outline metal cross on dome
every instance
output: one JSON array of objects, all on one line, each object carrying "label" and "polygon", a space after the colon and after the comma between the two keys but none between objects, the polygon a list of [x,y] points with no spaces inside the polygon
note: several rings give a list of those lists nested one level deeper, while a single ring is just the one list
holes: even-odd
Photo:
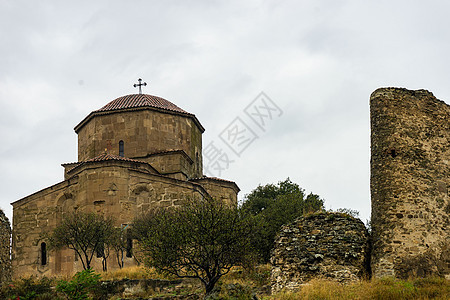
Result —
[{"label": "metal cross on dome", "polygon": [[142,94],[142,88],[140,87],[148,85],[147,84],[146,82],[142,83],[142,79],[140,77],[138,80],[139,83],[137,84],[132,85],[135,87],[137,87],[138,85],[139,89],[139,94]]}]

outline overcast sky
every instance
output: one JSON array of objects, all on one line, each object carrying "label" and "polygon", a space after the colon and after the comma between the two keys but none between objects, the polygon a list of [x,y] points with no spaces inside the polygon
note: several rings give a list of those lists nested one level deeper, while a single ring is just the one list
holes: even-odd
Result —
[{"label": "overcast sky", "polygon": [[[376,88],[390,86],[429,90],[438,98],[450,104],[450,17],[450,3],[443,1],[319,1],[36,1],[0,0],[0,134],[2,141],[0,160],[1,182],[0,206],[10,219],[12,214],[10,203],[63,180],[63,169],[59,164],[77,161],[77,136],[72,129],[90,112],[123,95],[137,93],[133,85],[140,76],[147,82],[144,93],[162,97],[196,115],[206,130],[203,136],[203,148],[211,143],[232,161],[219,173],[210,166],[214,175],[235,181],[241,188],[240,199],[260,184],[276,183],[289,177],[307,191],[321,195],[329,209],[349,208],[358,210],[363,221],[370,217],[370,142],[369,97]],[[236,150],[224,134],[237,123],[252,132],[250,142]],[[274,109],[261,128],[247,113],[263,102]]]}]

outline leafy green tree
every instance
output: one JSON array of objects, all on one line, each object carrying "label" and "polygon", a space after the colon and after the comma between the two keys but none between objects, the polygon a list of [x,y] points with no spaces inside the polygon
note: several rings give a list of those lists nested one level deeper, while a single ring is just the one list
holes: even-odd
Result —
[{"label": "leafy green tree", "polygon": [[246,196],[241,207],[242,214],[253,216],[257,224],[252,240],[258,252],[262,262],[269,262],[271,249],[272,250],[275,237],[282,225],[290,223],[306,213],[324,209],[324,202],[318,195],[310,193],[306,195],[304,190],[300,188],[298,184],[294,183],[288,177],[285,181],[281,181],[277,184],[268,184],[264,186],[259,186]]},{"label": "leafy green tree", "polygon": [[101,254],[98,256],[105,258],[105,245],[109,245],[113,239],[114,231],[113,220],[110,216],[106,218],[102,215],[98,215],[94,213],[75,212],[66,215],[63,220],[51,233],[48,237],[49,243],[51,249],[61,249],[65,247],[74,250],[81,260],[84,270],[91,269],[91,262],[96,252]]},{"label": "leafy green tree", "polygon": [[253,227],[249,219],[243,218],[237,208],[231,208],[213,200],[203,200],[199,201],[189,201],[181,207],[174,209],[163,209],[153,210],[148,214],[136,220],[133,225],[133,230],[142,250],[146,265],[151,266],[163,273],[174,275],[181,278],[197,278],[204,284],[206,294],[210,293],[220,278],[229,272],[233,266],[250,262],[252,254],[251,242],[249,238],[252,233]]}]

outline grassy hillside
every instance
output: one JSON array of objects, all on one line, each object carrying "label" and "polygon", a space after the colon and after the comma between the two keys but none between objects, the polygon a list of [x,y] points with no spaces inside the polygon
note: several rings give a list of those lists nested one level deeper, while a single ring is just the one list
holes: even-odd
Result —
[{"label": "grassy hillside", "polygon": [[[377,280],[368,280],[346,285],[341,285],[335,282],[323,280],[313,280],[299,291],[295,292],[287,292],[271,295],[270,290],[270,265],[263,265],[251,271],[236,268],[219,282],[216,293],[209,299],[256,299],[254,298],[268,300],[274,299],[281,300],[308,299],[378,299],[383,300],[396,299],[450,299],[450,281],[442,278],[423,278],[404,280],[389,278]],[[93,299],[203,299],[203,289],[200,282],[191,280],[179,281],[158,274],[152,270],[139,267],[121,269],[114,272],[100,273],[102,281],[123,281],[135,279],[162,279],[163,285],[144,288],[129,289],[115,294],[108,293],[108,287],[113,285],[98,284],[92,288],[90,294]],[[58,283],[58,278],[44,278],[40,279],[30,277],[17,280],[11,283],[3,283],[0,293],[0,299],[27,299],[46,300],[44,299],[67,299],[64,295],[56,292],[54,288]]]}]

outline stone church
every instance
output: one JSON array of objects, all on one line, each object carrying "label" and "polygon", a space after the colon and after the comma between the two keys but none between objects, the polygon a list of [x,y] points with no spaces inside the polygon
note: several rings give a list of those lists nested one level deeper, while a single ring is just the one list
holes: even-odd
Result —
[{"label": "stone church", "polygon": [[[200,199],[210,197],[232,204],[236,204],[239,188],[234,182],[202,175],[202,135],[204,128],[194,114],[189,113],[163,98],[139,93],[118,98],[86,116],[74,129],[78,136],[78,162],[63,164],[65,180],[12,203],[13,210],[12,259],[13,274],[16,278],[22,275],[58,275],[71,274],[82,269],[81,263],[72,249],[49,251],[47,243],[42,234],[50,232],[64,218],[64,214],[76,210],[87,212],[100,212],[114,217],[117,222],[116,226],[124,228],[136,217],[153,207],[165,207],[182,205],[184,199]],[[124,259],[124,267],[136,264],[135,258],[127,253]],[[93,265],[95,270],[101,270],[101,258],[94,258]],[[119,267],[112,256],[107,268],[112,269]]]}]

